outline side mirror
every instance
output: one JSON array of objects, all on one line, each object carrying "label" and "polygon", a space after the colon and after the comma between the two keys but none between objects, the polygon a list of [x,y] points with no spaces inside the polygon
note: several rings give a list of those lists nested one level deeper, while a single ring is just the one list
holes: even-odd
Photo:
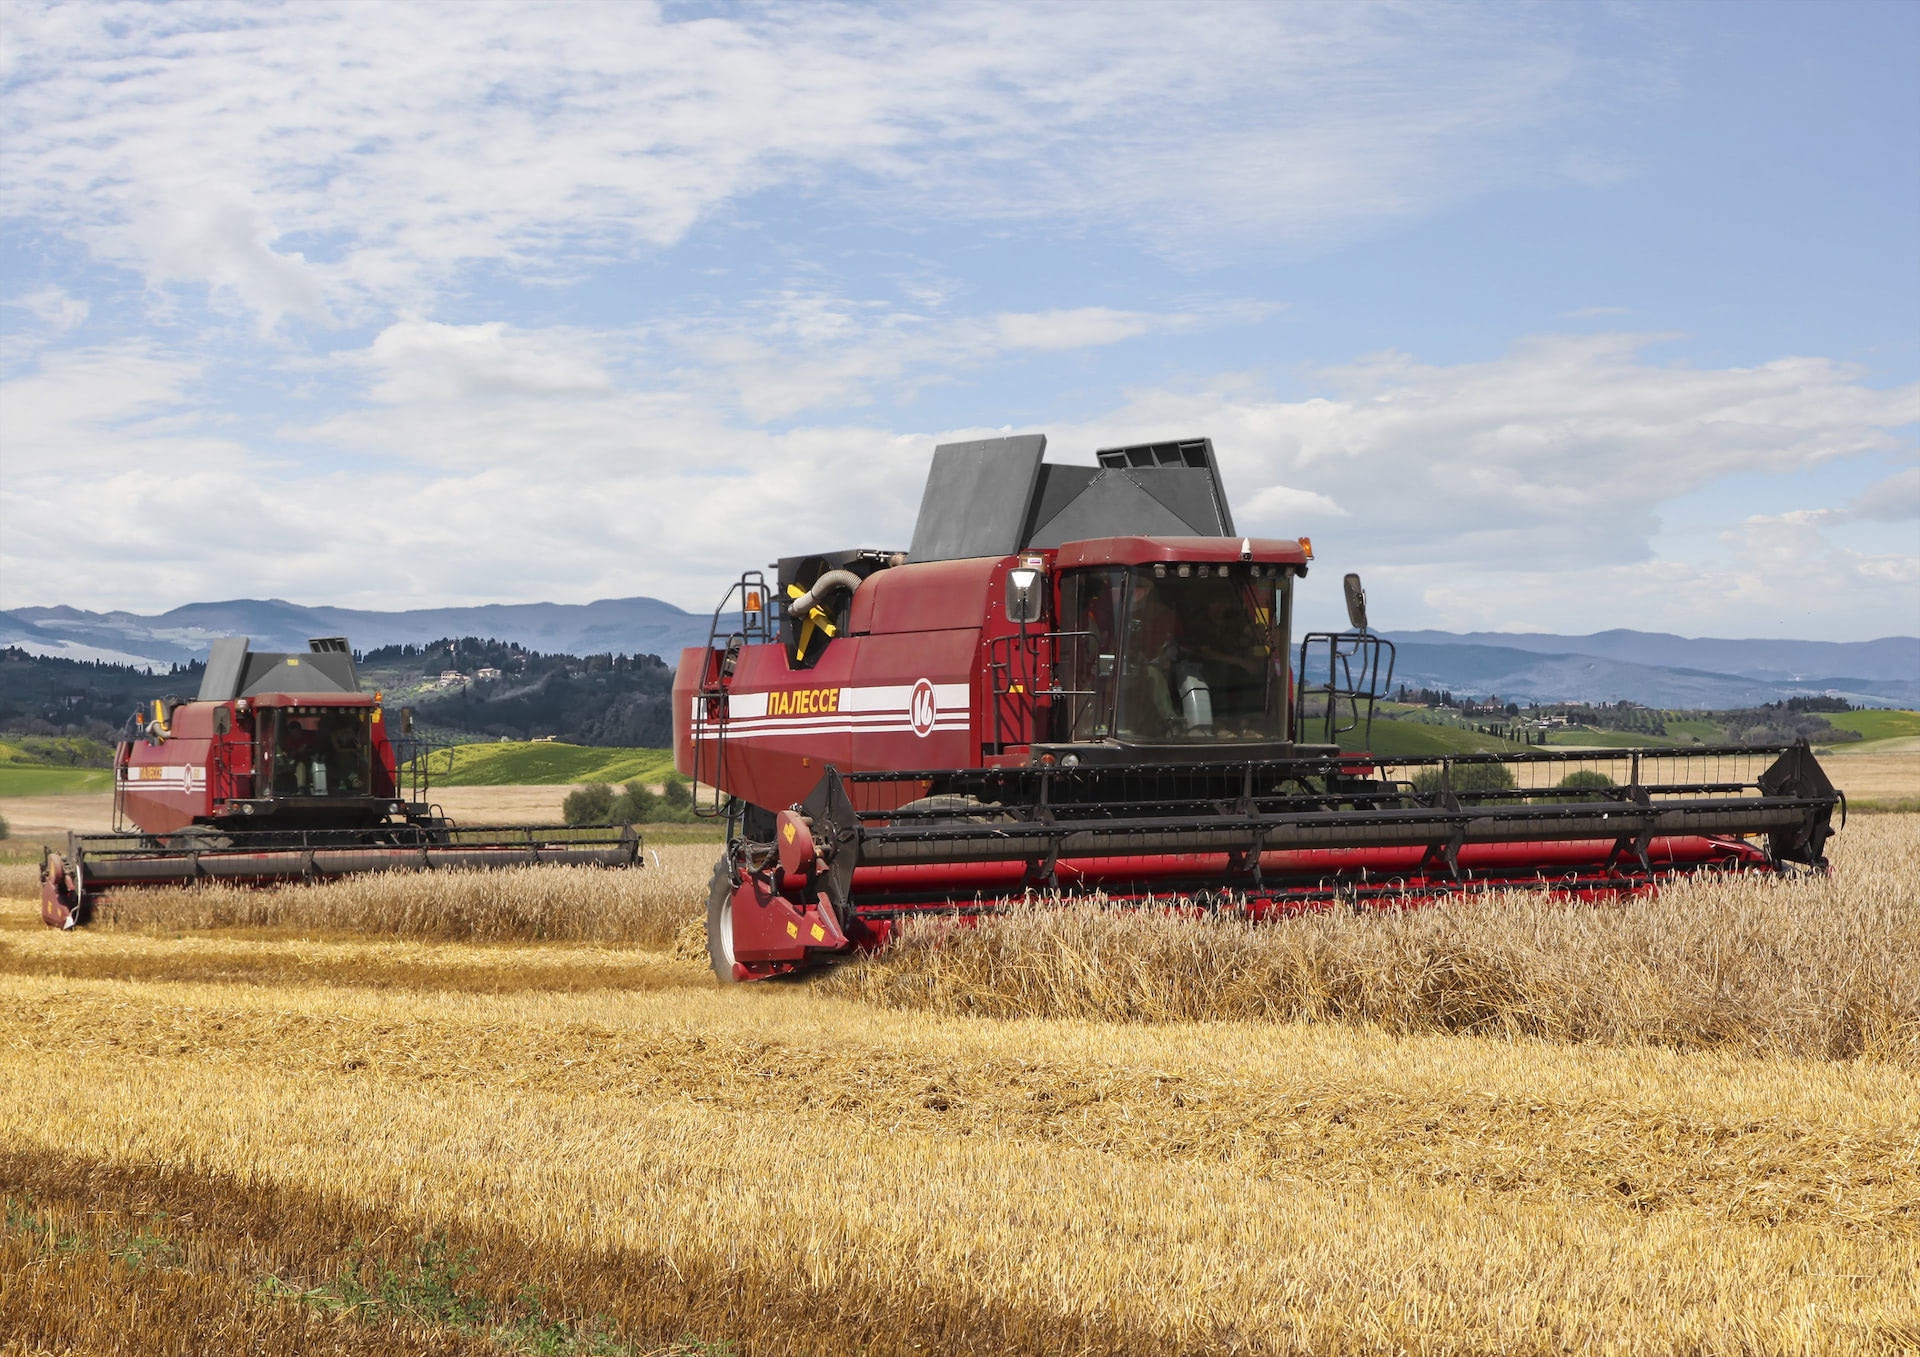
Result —
[{"label": "side mirror", "polygon": [[1350,623],[1354,630],[1364,632],[1368,629],[1365,591],[1358,573],[1350,573],[1344,576],[1343,585],[1347,612]]},{"label": "side mirror", "polygon": [[413,731],[413,707],[404,705],[401,709],[401,726],[403,735],[411,735]]},{"label": "side mirror", "polygon": [[1006,613],[1009,621],[1022,624],[1039,621],[1045,612],[1045,575],[1039,570],[1028,567],[1020,567],[1008,571],[1006,590]]}]

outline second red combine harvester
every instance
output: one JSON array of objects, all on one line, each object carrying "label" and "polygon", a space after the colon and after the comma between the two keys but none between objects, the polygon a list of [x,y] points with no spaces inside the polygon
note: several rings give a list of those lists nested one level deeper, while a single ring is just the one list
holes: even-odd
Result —
[{"label": "second red combine harvester", "polygon": [[391,735],[379,695],[362,692],[352,653],[345,638],[315,638],[303,654],[253,652],[246,637],[229,637],[213,642],[197,700],[160,702],[142,734],[119,744],[114,765],[114,833],[70,835],[63,851],[46,851],[41,868],[43,921],[72,929],[112,892],[213,880],[258,885],[372,872],[494,867],[538,863],[632,866],[639,862],[639,841],[631,826],[456,826],[427,801],[425,745],[408,734]]},{"label": "second red combine harvester", "polygon": [[1374,702],[1390,689],[1394,647],[1368,631],[1358,576],[1345,577],[1351,631],[1294,633],[1294,590],[1313,560],[1309,542],[1238,535],[1208,439],[1100,449],[1093,467],[1045,462],[1043,436],[1019,436],[937,447],[909,551],[854,549],[781,559],[774,581],[748,570],[717,609],[708,646],[683,653],[673,694],[677,768],[717,791],[730,839],[713,877],[708,916],[709,955],[721,980],[761,979],[802,970],[881,943],[904,917],[1087,894],[1271,913],[1333,902],[1407,904],[1477,887],[1528,886],[1588,897],[1643,889],[1674,873],[1820,867],[1838,796],[1806,746],[1706,747],[1384,758],[1368,754]]}]

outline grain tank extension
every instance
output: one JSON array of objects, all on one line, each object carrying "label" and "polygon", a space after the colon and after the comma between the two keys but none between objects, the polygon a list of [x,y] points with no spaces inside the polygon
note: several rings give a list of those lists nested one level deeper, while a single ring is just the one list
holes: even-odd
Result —
[{"label": "grain tank extension", "polygon": [[51,927],[74,928],[109,892],[214,880],[256,885],[337,877],[362,872],[494,867],[543,862],[631,867],[639,863],[639,840],[630,826],[458,827],[427,800],[425,742],[391,732],[379,694],[362,693],[352,653],[344,638],[313,639],[306,654],[254,652],[244,637],[215,640],[197,699],[160,701],[141,735],[118,744],[114,765],[114,833],[69,835],[65,848],[42,855],[42,917]]},{"label": "grain tank extension", "polygon": [[761,979],[805,969],[883,942],[900,920],[925,912],[988,912],[1012,900],[1098,893],[1112,900],[1228,905],[1256,915],[1329,904],[1400,905],[1484,887],[1525,886],[1590,898],[1643,890],[1676,873],[1821,868],[1839,797],[1806,746],[1557,751],[1389,759],[1368,753],[1374,703],[1391,689],[1393,644],[1369,631],[1358,576],[1345,577],[1350,631],[1295,633],[1293,600],[1314,559],[1309,541],[1255,538],[1237,533],[1209,439],[1100,449],[1092,466],[1046,462],[1042,435],[937,447],[909,549],[850,548],[779,560],[774,579],[747,570],[716,611],[708,645],[682,653],[673,694],[677,767],[717,791],[730,835],[709,896],[709,954],[722,980]]}]

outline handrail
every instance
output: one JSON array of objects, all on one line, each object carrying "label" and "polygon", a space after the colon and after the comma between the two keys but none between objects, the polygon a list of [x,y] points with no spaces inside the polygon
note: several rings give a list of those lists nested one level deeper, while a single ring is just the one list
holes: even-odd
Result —
[{"label": "handrail", "polygon": [[[1011,741],[1020,745],[1051,737],[1041,731],[1040,710],[1043,702],[1050,708],[1057,699],[1096,696],[1096,690],[1064,687],[1061,673],[1062,663],[1077,664],[1079,646],[1094,637],[1091,631],[1024,631],[990,638],[986,665],[989,713],[990,744],[995,752],[1004,752],[1009,732],[1019,733],[1022,726],[1028,739]],[[1026,665],[1016,676],[1016,642]]]},{"label": "handrail", "polygon": [[[1307,709],[1309,698],[1324,697],[1326,704],[1324,713],[1315,713],[1323,722],[1321,743],[1337,745],[1341,735],[1361,728],[1360,704],[1363,699],[1367,706],[1362,744],[1370,744],[1375,704],[1391,691],[1391,680],[1398,654],[1392,641],[1367,632],[1309,632],[1301,639],[1295,696],[1295,740],[1306,744],[1305,727],[1311,718]],[[1310,680],[1310,653],[1324,648],[1326,655],[1326,682],[1317,684]],[[1344,725],[1340,723],[1340,704],[1344,701],[1351,718]],[[1384,675],[1380,662],[1385,655]]]}]

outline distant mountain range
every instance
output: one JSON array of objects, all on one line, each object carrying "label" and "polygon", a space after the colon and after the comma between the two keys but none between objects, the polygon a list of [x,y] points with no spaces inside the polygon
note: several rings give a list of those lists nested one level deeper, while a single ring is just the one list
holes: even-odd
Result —
[{"label": "distant mountain range", "polygon": [[1835,642],[1690,638],[1669,634],[1616,629],[1585,636],[1484,632],[1458,634],[1436,631],[1414,630],[1390,633],[1396,642],[1458,646],[1488,646],[1548,655],[1586,655],[1637,666],[1674,667],[1781,683],[1809,682],[1826,675],[1850,675],[1865,679],[1920,681],[1920,637],[1893,637],[1861,642]]},{"label": "distant mountain range", "polygon": [[[1463,634],[1418,630],[1387,633],[1399,649],[1395,683],[1526,702],[1629,700],[1669,708],[1735,708],[1811,693],[1835,693],[1863,705],[1920,707],[1920,637],[1892,637],[1860,642],[1710,639],[1616,629],[1587,636],[1484,632]],[[710,620],[657,599],[631,598],[577,605],[525,604],[383,612],[297,605],[280,600],[241,600],[187,605],[156,616],[50,607],[0,612],[0,644],[39,654],[162,667],[204,656],[213,637],[246,634],[261,649],[303,648],[309,636],[346,635],[358,650],[466,635],[518,643],[536,651],[581,655],[609,652],[659,655],[672,665],[683,647],[706,643]]]},{"label": "distant mountain range", "polygon": [[[1866,643],[1828,643],[1836,650],[1905,644],[1916,658],[1905,679],[1812,673],[1786,679],[1717,672],[1683,666],[1630,663],[1573,648],[1594,638],[1556,637],[1566,648],[1558,652],[1538,651],[1515,644],[1535,637],[1480,634],[1507,644],[1464,644],[1447,633],[1421,632],[1405,634],[1447,639],[1409,641],[1396,634],[1397,661],[1393,683],[1524,702],[1609,702],[1627,700],[1654,707],[1684,709],[1736,709],[1807,694],[1834,694],[1862,706],[1920,707],[1920,639],[1897,638]],[[1761,641],[1692,641],[1675,637],[1680,644],[1764,647],[1772,643]],[[1638,633],[1610,633],[1652,640],[1660,638]],[[1779,642],[1784,649],[1810,643]]]},{"label": "distant mountain range", "polygon": [[96,613],[65,607],[25,608],[0,613],[0,646],[15,645],[32,653],[163,667],[205,656],[213,638],[245,634],[258,650],[303,650],[311,636],[346,636],[356,650],[469,636],[511,642],[539,652],[583,655],[603,653],[654,654],[673,664],[682,648],[706,643],[710,619],[652,598],[633,598],[574,605],[539,603],[386,612],[298,605],[281,600],[239,600],[189,604],[152,617],[124,612]]}]

